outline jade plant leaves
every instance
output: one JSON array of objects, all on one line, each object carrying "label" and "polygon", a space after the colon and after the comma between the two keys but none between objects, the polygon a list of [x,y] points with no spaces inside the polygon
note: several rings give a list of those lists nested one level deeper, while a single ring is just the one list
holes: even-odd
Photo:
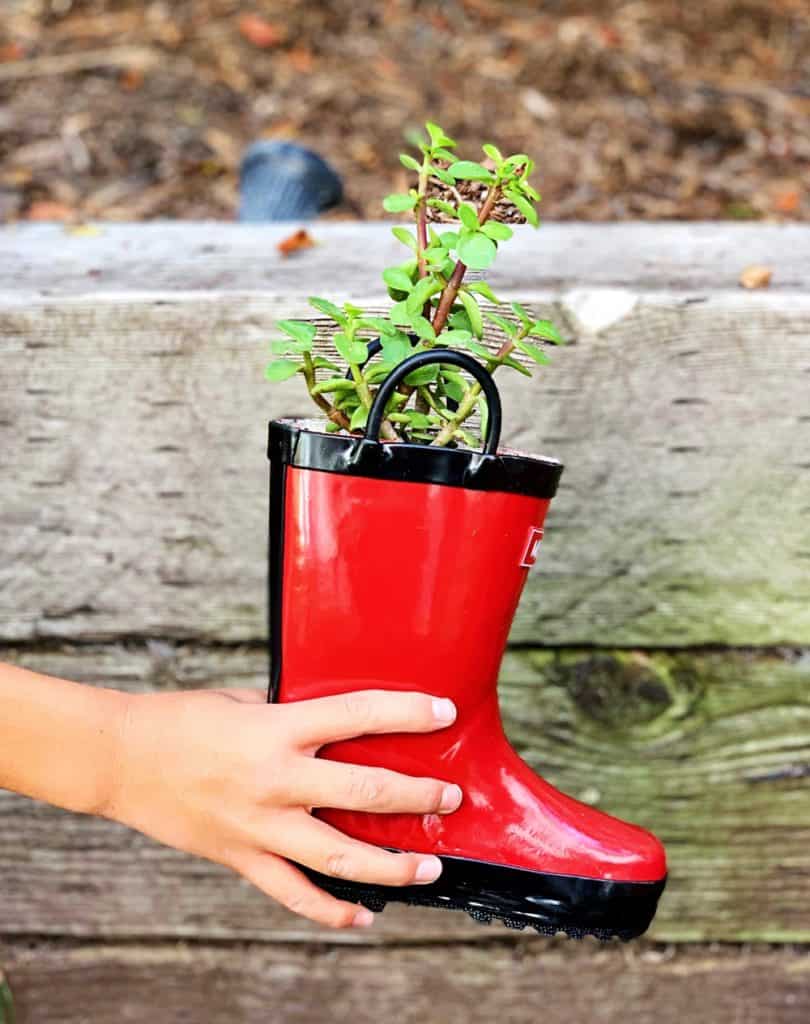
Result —
[{"label": "jade plant leaves", "polygon": [[266,378],[271,381],[282,381],[290,378],[296,374],[300,368],[299,363],[289,360],[277,360],[267,365],[265,372]]},{"label": "jade plant leaves", "polygon": [[[309,299],[311,307],[332,322],[327,330],[303,320],[282,320],[277,325],[281,335],[270,342],[275,357],[264,371],[270,381],[283,381],[299,374],[326,417],[326,431],[363,431],[377,390],[389,373],[412,353],[428,351],[437,346],[464,350],[491,374],[508,368],[527,376],[550,361],[543,343],[564,344],[565,340],[551,321],[537,318],[516,301],[502,316],[502,304],[486,281],[464,282],[466,270],[485,271],[513,236],[513,227],[494,219],[507,199],[534,227],[540,224],[535,205],[541,197],[528,180],[535,164],[526,153],[505,154],[491,142],[482,146],[484,163],[455,157],[455,141],[439,126],[429,121],[422,136],[409,135],[417,154],[400,153],[399,162],[412,176],[407,188],[384,197],[383,206],[390,214],[411,214],[413,227],[392,226],[392,236],[409,250],[406,261],[383,270],[382,276],[390,301],[383,315],[347,300],[341,304],[316,296]],[[433,364],[411,372],[389,399],[380,434],[385,441],[408,437],[412,442],[481,444],[464,422],[478,407],[485,430],[489,412],[479,396],[479,385],[454,366]],[[334,350],[313,349],[319,334]],[[444,230],[436,221],[438,216],[458,223]],[[477,183],[478,189],[465,189],[464,182]],[[489,329],[484,342],[484,319]],[[475,201],[463,198],[476,192]]]}]

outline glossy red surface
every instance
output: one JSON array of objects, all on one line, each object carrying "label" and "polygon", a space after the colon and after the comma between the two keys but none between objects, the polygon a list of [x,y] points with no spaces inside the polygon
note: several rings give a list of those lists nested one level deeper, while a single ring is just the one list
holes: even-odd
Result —
[{"label": "glossy red surface", "polygon": [[[649,833],[564,795],[538,776],[517,756],[502,731],[496,689],[499,665],[528,570],[524,565],[548,511],[548,499],[419,483],[400,483],[290,467],[287,471],[283,557],[282,647],[280,701],[297,700],[367,688],[418,690],[454,699],[460,713],[452,727],[433,734],[366,737],[329,746],[321,756],[459,783],[465,795],[461,808],[448,816],[388,815],[322,810],[319,815],[352,836],[380,845],[413,851],[468,857],[534,870],[626,881],[657,881],[667,873],[663,846]],[[537,552],[542,567],[542,542]]]}]

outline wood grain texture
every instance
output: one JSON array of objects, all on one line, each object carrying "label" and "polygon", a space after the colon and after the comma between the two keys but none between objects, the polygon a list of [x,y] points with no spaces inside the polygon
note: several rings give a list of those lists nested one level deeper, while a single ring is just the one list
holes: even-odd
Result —
[{"label": "wood grain texture", "polygon": [[[404,248],[392,238],[388,223],[316,223],[309,228],[318,245],[297,257],[283,259],[275,247],[297,224],[242,225],[225,223],[153,222],[130,225],[103,224],[94,236],[76,234],[57,225],[27,224],[0,229],[0,287],[9,291],[43,291],[73,294],[84,291],[151,290],[267,291],[290,296],[325,292],[368,297],[379,293],[381,269],[403,260]],[[810,280],[810,230],[803,224],[766,225],[721,223],[631,223],[609,224],[545,223],[539,232],[517,225],[515,238],[503,248],[488,277],[496,287],[531,293],[541,288],[563,289],[596,286],[686,290],[704,294],[716,289],[736,289],[740,272],[750,264],[767,264],[775,270],[770,292],[805,291]]]},{"label": "wood grain texture", "polygon": [[[651,935],[660,941],[810,941],[810,655],[570,650],[553,652],[528,650],[510,653],[504,663],[500,689],[507,733],[530,764],[561,788],[601,808],[652,828],[666,842],[671,877]],[[330,933],[297,919],[224,870],[163,848],[135,833],[103,821],[73,816],[6,794],[0,796],[0,877],[3,895],[0,934],[130,938],[362,943],[489,942],[495,937],[521,945],[530,936],[475,924],[462,914],[388,907],[370,933]],[[49,652],[5,651],[4,658],[53,674],[132,689],[214,686],[265,686],[264,652],[250,649],[219,650],[153,643]]]},{"label": "wood grain texture", "polygon": [[445,1024],[449,1022],[533,1024],[540,1018],[547,1024],[594,1021],[600,1024],[678,1024],[701,1021],[711,1024],[804,1024],[810,1014],[810,955],[788,950],[779,951],[612,949],[561,947],[539,941],[518,950],[510,947],[376,950],[330,949],[314,954],[294,949],[249,946],[237,949],[173,946],[150,947],[13,945],[4,954],[18,1003],[18,1024],[119,1024],[120,1020],[141,1024],[213,1021],[300,1024],[329,1020],[371,1024],[395,1019],[400,1024]]},{"label": "wood grain texture", "polygon": [[[534,304],[562,324],[575,343],[555,353],[554,365],[532,382],[513,374],[502,378],[508,444],[561,457],[566,467],[537,571],[532,575],[511,637],[514,643],[668,646],[716,643],[761,645],[810,642],[810,299],[797,295],[722,293],[695,303],[689,296],[585,290]],[[274,416],[309,414],[309,399],[295,380],[272,388],[261,376],[273,319],[306,313],[301,297],[164,292],[50,298],[7,295],[0,300],[0,551],[0,640],[103,639],[137,635],[239,642],[263,637],[267,498],[266,421]]]}]

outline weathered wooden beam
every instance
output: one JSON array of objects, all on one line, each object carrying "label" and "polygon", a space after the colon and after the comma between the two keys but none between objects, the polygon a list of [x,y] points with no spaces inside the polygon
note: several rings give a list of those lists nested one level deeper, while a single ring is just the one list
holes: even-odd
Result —
[{"label": "weathered wooden beam", "polygon": [[[661,940],[810,941],[810,787],[810,658],[797,655],[572,650],[556,652],[529,650],[510,653],[504,663],[500,690],[508,734],[530,764],[564,790],[609,811],[652,828],[667,843],[671,877],[651,935]],[[177,854],[123,828],[99,820],[68,815],[7,794],[0,797],[0,934],[65,936],[260,940],[270,942],[414,943],[444,941],[526,941],[527,934],[479,926],[462,914],[388,907],[370,933],[326,933],[292,916],[221,868]],[[4,658],[48,672],[95,683],[131,687],[265,686],[265,659],[261,649],[204,649],[157,643],[49,652],[4,652]]]},{"label": "weathered wooden beam", "polygon": [[[704,302],[679,292],[664,295],[586,290],[535,304],[560,322],[575,344],[554,353],[554,365],[534,380],[503,376],[507,443],[561,457],[566,467],[537,572],[532,575],[512,635],[515,643],[675,646],[712,643],[767,645],[810,642],[810,298],[794,294],[703,293]],[[105,639],[132,635],[251,642],[263,637],[267,498],[266,421],[273,416],[309,413],[309,399],[296,381],[271,388],[261,374],[274,319],[307,312],[300,297],[227,293],[98,294],[53,298],[0,295],[0,551],[0,640]],[[298,273],[312,286],[303,258]]]},{"label": "weathered wooden beam", "polygon": [[240,948],[165,946],[89,946],[12,944],[5,956],[18,1007],[17,1024],[117,1024],[121,1021],[175,1023],[190,1021],[271,1021],[275,1024],[307,1024],[331,1020],[370,1024],[394,1019],[402,1024],[435,1024],[456,1019],[475,1024],[507,1019],[512,1024],[565,1024],[593,1020],[605,1024],[675,1024],[698,1021],[744,1024],[804,1024],[810,1014],[810,956],[788,949],[776,951],[716,950],[596,949],[590,942],[562,947],[539,941],[515,951],[511,948],[334,949],[315,955],[302,950],[251,946]]},{"label": "weathered wooden beam", "polygon": [[[241,225],[223,223],[153,222],[138,224],[102,224],[88,234],[45,224],[20,225],[0,230],[0,289],[71,294],[93,291],[259,291],[294,296],[332,292],[365,297],[380,293],[382,268],[404,260],[405,249],[392,237],[388,223],[318,222],[308,228],[318,245],[286,260],[275,247],[292,229],[289,224]],[[741,270],[752,263],[773,267],[772,293],[807,289],[810,264],[810,230],[803,224],[770,225],[717,223],[631,223],[603,224],[546,222],[539,232],[517,225],[515,238],[505,245],[488,276],[495,287],[530,294],[540,289],[563,289],[600,286],[650,290],[684,290],[704,294],[719,289],[736,289]]]}]

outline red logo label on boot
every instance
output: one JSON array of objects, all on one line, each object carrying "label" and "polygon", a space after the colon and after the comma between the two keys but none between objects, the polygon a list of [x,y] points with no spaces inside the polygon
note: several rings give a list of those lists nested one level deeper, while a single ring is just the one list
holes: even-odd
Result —
[{"label": "red logo label on boot", "polygon": [[543,528],[538,527],[533,527],[530,531],[528,542],[519,566],[528,568],[532,567],[536,561],[540,544],[544,534]]}]

